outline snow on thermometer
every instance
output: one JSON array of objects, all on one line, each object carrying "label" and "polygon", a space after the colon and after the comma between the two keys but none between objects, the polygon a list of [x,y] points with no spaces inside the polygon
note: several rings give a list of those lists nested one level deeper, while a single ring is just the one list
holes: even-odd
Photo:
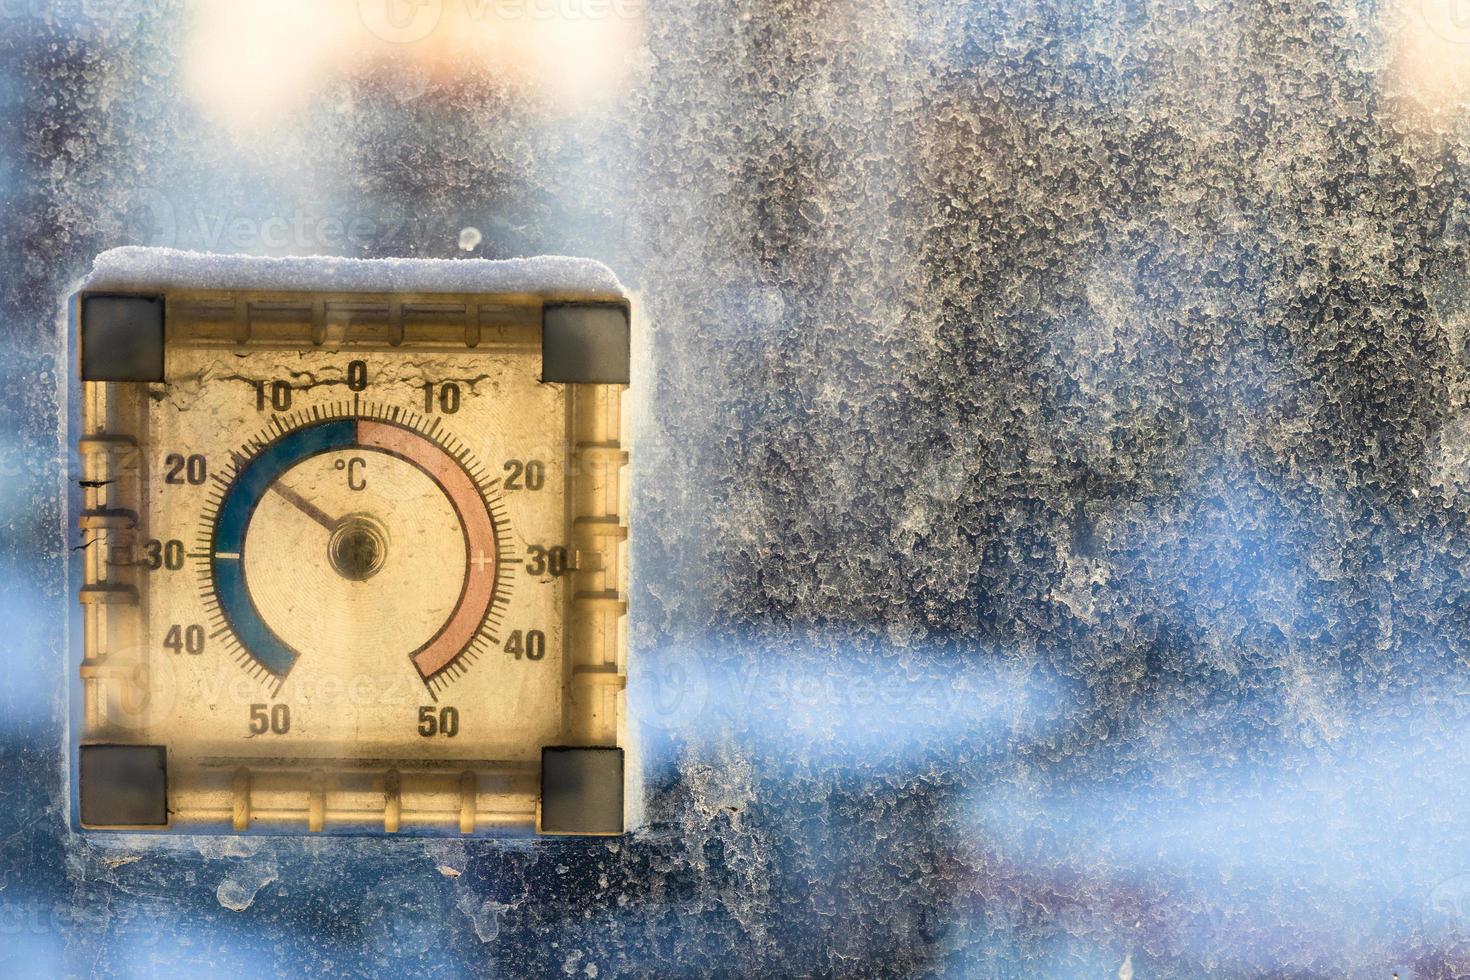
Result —
[{"label": "snow on thermometer", "polygon": [[615,278],[600,264],[562,258],[504,262],[233,258],[128,248],[103,255],[73,301],[80,413],[74,427],[82,470],[76,576],[82,611],[74,818],[83,829],[306,832],[313,831],[620,834],[625,826],[626,452],[622,398],[629,374],[629,305]]}]

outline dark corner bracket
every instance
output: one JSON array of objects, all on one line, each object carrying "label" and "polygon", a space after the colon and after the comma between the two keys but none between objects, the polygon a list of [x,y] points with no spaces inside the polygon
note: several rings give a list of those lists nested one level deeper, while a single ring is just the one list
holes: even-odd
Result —
[{"label": "dark corner bracket", "polygon": [[117,745],[104,744],[80,746],[78,782],[81,824],[88,827],[142,827],[167,825],[167,774],[166,747],[156,745]]},{"label": "dark corner bracket", "polygon": [[622,747],[547,747],[542,749],[541,797],[539,831],[545,834],[596,835],[621,834],[624,830],[624,755]]},{"label": "dark corner bracket", "polygon": [[96,382],[162,382],[164,378],[164,297],[153,295],[83,294],[80,305],[81,380]]},{"label": "dark corner bracket", "polygon": [[624,302],[547,304],[543,309],[542,332],[542,382],[558,383],[627,385],[630,380],[630,327],[629,306]]}]

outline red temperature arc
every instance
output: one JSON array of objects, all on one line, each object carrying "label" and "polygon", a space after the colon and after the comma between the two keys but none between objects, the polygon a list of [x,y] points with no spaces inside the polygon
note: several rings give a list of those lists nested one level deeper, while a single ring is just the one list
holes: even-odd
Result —
[{"label": "red temperature arc", "polygon": [[357,423],[357,444],[363,448],[380,450],[401,457],[422,469],[443,489],[455,510],[464,531],[467,548],[466,579],[459,602],[437,634],[411,656],[421,676],[427,679],[446,667],[475,638],[494,595],[497,553],[494,527],[478,489],[463,468],[439,446],[406,428],[379,421],[360,419]]}]

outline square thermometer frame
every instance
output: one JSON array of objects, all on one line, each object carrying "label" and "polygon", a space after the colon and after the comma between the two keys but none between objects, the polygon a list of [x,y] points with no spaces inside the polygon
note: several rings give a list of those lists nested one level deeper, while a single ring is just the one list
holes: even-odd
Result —
[{"label": "square thermometer frame", "polygon": [[[322,272],[322,288],[271,289],[221,282],[83,289],[71,297],[71,439],[77,468],[69,496],[81,539],[71,553],[71,580],[80,600],[71,645],[76,662],[70,746],[73,826],[87,832],[617,835],[626,830],[632,768],[627,764],[626,670],[628,449],[623,393],[629,381],[631,308],[625,295],[609,290],[379,292],[331,288],[335,276]],[[316,368],[301,390],[323,383],[342,387],[333,421],[401,421],[409,415],[400,396],[375,416],[364,412],[343,378],[323,378],[341,364],[454,363],[486,382],[481,411],[508,419],[499,431],[455,433],[486,464],[484,487],[500,483],[500,460],[477,443],[516,431],[517,397],[551,409],[538,422],[563,436],[544,464],[548,484],[562,499],[535,513],[545,534],[565,543],[564,569],[529,587],[558,590],[537,600],[562,616],[543,642],[559,651],[559,671],[528,682],[495,703],[542,705],[539,715],[501,717],[495,735],[452,744],[395,732],[381,740],[246,738],[220,732],[205,708],[235,722],[232,695],[215,693],[225,706],[201,702],[205,659],[190,660],[186,634],[165,636],[152,604],[180,604],[179,581],[198,579],[204,604],[220,590],[215,536],[180,533],[161,494],[176,447],[160,445],[172,405],[211,384],[251,383],[259,391],[259,445],[332,414],[321,398],[295,412],[278,411],[263,368],[293,361]],[[505,512],[489,502],[497,543],[497,574],[527,575],[525,540],[501,540]],[[515,678],[502,630],[470,670],[493,671],[489,678]],[[244,471],[245,457],[232,451],[233,463],[199,490],[223,499]],[[252,438],[233,416],[209,445],[211,455]],[[372,725],[372,710],[358,709],[357,733]],[[223,618],[196,627],[201,645]],[[480,626],[490,635],[495,599]]]}]

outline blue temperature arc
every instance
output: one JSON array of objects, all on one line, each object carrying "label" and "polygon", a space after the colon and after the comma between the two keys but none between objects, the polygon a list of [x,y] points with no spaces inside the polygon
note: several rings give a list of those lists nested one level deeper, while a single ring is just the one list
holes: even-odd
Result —
[{"label": "blue temperature arc", "polygon": [[320,423],[291,432],[271,444],[242,468],[221,501],[213,542],[213,570],[218,601],[237,637],[258,663],[278,677],[285,677],[299,656],[269,629],[252,601],[244,580],[244,547],[247,528],[255,508],[271,485],[297,462],[322,453],[355,446],[357,431],[354,419]]}]

